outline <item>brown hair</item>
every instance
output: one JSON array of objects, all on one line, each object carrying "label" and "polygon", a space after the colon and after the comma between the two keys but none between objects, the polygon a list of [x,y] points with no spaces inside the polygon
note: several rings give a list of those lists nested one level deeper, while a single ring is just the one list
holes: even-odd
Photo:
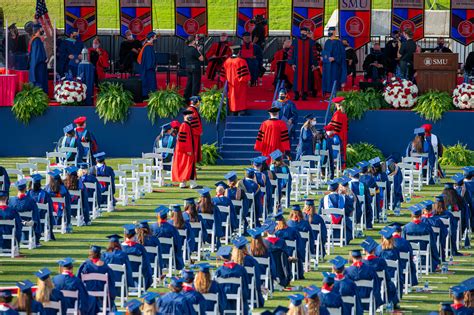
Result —
[{"label": "brown hair", "polygon": [[267,248],[265,245],[261,236],[260,236],[256,238],[252,238],[250,244],[250,251],[253,257],[262,257],[266,256],[267,252]]},{"label": "brown hair", "polygon": [[50,176],[49,186],[50,190],[54,193],[59,193],[60,191],[60,189],[63,184],[62,180],[60,177],[56,179],[54,177]]},{"label": "brown hair", "polygon": [[50,297],[52,293],[54,287],[50,277],[46,278],[48,279],[42,280],[38,278],[37,282],[37,286],[36,295],[35,297],[37,301],[41,303],[45,303],[50,302]]},{"label": "brown hair", "polygon": [[445,208],[448,209],[452,211],[457,210],[455,211],[460,211],[461,206],[463,203],[463,201],[461,197],[457,192],[457,191],[451,188],[446,188],[441,192],[444,196],[444,198]]},{"label": "brown hair", "polygon": [[320,301],[318,296],[316,295],[315,297],[311,298],[306,297],[307,304],[306,304],[308,311],[308,315],[319,315],[320,313]]},{"label": "brown hair", "polygon": [[285,229],[288,227],[286,222],[285,218],[280,219],[282,220],[277,221],[277,224],[275,228],[275,231],[277,231]]},{"label": "brown hair", "polygon": [[111,241],[108,246],[106,251],[109,252],[114,252],[116,250],[120,250],[122,249],[120,244],[119,242]]},{"label": "brown hair", "polygon": [[142,310],[142,314],[149,315],[155,315],[157,312],[156,302],[154,302],[151,304],[149,304],[145,302],[143,305]]},{"label": "brown hair", "polygon": [[100,253],[96,253],[91,250],[89,252],[88,258],[91,259],[97,259],[101,257],[101,254]]},{"label": "brown hair", "polygon": [[416,135],[412,143],[412,146],[414,150],[418,153],[424,153],[424,135]]},{"label": "brown hair", "polygon": [[382,251],[383,250],[387,250],[394,249],[395,247],[395,245],[393,237],[389,239],[382,237],[381,242]]},{"label": "brown hair", "polygon": [[138,243],[142,245],[146,244],[145,243],[146,235],[147,237],[150,233],[150,231],[148,228],[144,227],[142,228],[137,228],[136,231],[136,238]]},{"label": "brown hair", "polygon": [[212,201],[210,195],[205,195],[207,196],[201,196],[199,203],[200,209],[201,209],[201,213],[209,214],[213,214],[214,210],[214,206],[212,203]]},{"label": "brown hair", "polygon": [[18,295],[16,305],[17,311],[22,311],[26,312],[27,315],[29,315],[33,312],[31,310],[33,298],[31,289],[24,292],[20,291]]},{"label": "brown hair", "polygon": [[290,213],[289,218],[290,220],[297,221],[303,221],[304,219],[303,215],[301,211],[297,211],[293,210]]},{"label": "brown hair", "polygon": [[74,174],[67,174],[66,180],[65,181],[65,185],[68,190],[78,190],[78,177],[76,173],[72,173]]},{"label": "brown hair", "polygon": [[196,275],[194,281],[194,286],[196,291],[202,294],[208,293],[209,290],[212,283],[211,276],[209,272],[198,271]]},{"label": "brown hair", "polygon": [[197,208],[195,204],[187,204],[184,209],[184,211],[188,213],[190,222],[199,222],[199,220]]},{"label": "brown hair", "polygon": [[446,209],[445,206],[444,201],[437,201],[433,206],[433,208],[435,212],[437,215],[441,215],[445,210]]},{"label": "brown hair", "polygon": [[174,226],[178,229],[183,229],[185,225],[185,223],[181,210],[177,211],[173,211],[173,213],[172,217]]}]

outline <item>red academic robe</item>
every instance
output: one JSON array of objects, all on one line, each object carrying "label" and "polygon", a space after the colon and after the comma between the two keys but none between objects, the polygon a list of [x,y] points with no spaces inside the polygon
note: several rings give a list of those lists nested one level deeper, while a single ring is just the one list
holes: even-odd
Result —
[{"label": "red academic robe", "polygon": [[340,137],[342,144],[342,148],[341,148],[344,159],[345,161],[346,159],[346,150],[348,139],[348,120],[347,115],[339,110],[337,110],[333,115],[330,124],[334,126],[335,130],[335,133]]},{"label": "red academic robe", "polygon": [[315,63],[315,64],[317,67],[313,72],[313,89],[317,92],[322,91],[322,66],[323,68],[322,61],[320,55],[320,53],[318,52],[315,57],[316,58]]},{"label": "red academic robe", "polygon": [[190,123],[192,129],[193,139],[193,150],[195,155],[195,159],[196,163],[198,163],[202,160],[201,141],[201,136],[203,132],[202,128],[202,124],[201,117],[197,108],[193,106],[190,106],[186,109],[193,111],[193,119]]},{"label": "red academic robe", "polygon": [[180,127],[178,132],[178,136],[177,143],[175,148],[172,169],[172,182],[183,182],[188,181],[196,178],[196,169],[195,156],[193,146],[193,137],[191,124],[187,122],[183,122]]},{"label": "red academic robe", "polygon": [[[279,69],[278,65],[282,60],[286,60],[289,59],[284,57],[285,53],[289,54],[283,49],[277,51],[274,55],[273,61],[271,62],[271,66],[270,70],[274,73],[275,79],[278,74],[278,69]],[[291,82],[291,85],[294,77],[294,71],[292,67],[287,63],[289,62],[285,62],[285,66],[284,73],[286,76],[290,84]]]},{"label": "red academic robe", "polygon": [[[290,144],[289,139],[288,128],[285,122],[281,120],[277,119],[268,119],[261,124],[254,147],[255,150],[261,152],[263,156],[269,157],[270,153],[271,153],[278,149],[282,152],[286,152],[290,150]],[[270,162],[270,158],[266,161]]]},{"label": "red academic robe", "polygon": [[224,72],[225,78],[228,82],[228,90],[229,108],[231,112],[236,112],[246,110],[246,103],[248,83],[250,80],[250,73],[247,64],[246,60],[239,57],[233,57],[227,59],[224,63]]},{"label": "red academic robe", "polygon": [[304,93],[312,91],[311,80],[311,68],[315,63],[316,48],[313,40],[309,39],[301,40],[303,39],[294,39],[289,54],[289,59],[288,63],[296,66],[294,74],[293,85],[293,89],[295,92]]},{"label": "red academic robe", "polygon": [[[105,68],[107,68],[110,66],[109,61],[109,57],[107,51],[101,48],[98,48],[100,52],[100,53],[99,57],[95,66],[96,67],[97,75],[98,80],[102,80],[105,79]],[[92,52],[96,51],[96,49],[92,47],[88,49],[89,61]]]},{"label": "red academic robe", "polygon": [[209,80],[214,80],[216,73],[221,70],[222,66],[226,59],[232,55],[232,51],[230,48],[230,42],[217,42],[212,44],[210,48],[206,54],[206,58],[208,61],[207,71],[207,75]]}]

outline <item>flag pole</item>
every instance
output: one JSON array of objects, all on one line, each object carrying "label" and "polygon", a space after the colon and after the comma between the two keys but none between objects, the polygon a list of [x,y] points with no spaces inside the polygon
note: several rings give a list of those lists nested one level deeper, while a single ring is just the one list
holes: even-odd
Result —
[{"label": "flag pole", "polygon": [[8,56],[9,55],[8,48],[9,48],[8,41],[8,21],[9,20],[5,19],[5,54],[5,65],[6,71],[5,69],[5,74],[8,75],[8,61],[9,63]]},{"label": "flag pole", "polygon": [[56,62],[57,64],[56,57],[57,59],[56,51],[57,47],[56,49],[56,20],[54,20],[53,31],[53,90],[56,85]]}]

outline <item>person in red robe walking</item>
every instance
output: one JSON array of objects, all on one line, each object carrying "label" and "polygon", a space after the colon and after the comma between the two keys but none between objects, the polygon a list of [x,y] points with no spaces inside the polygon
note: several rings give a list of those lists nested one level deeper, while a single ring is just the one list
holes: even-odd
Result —
[{"label": "person in red robe walking", "polygon": [[213,43],[209,49],[206,54],[206,58],[208,61],[208,65],[206,70],[207,72],[207,76],[209,80],[214,80],[216,73],[220,71],[226,59],[232,55],[232,51],[230,47],[230,43],[227,41],[228,37],[226,33],[221,33],[219,42]]},{"label": "person in red robe walking", "polygon": [[335,105],[336,109],[331,119],[330,124],[334,126],[335,135],[336,133],[340,137],[342,144],[342,148],[341,148],[344,159],[346,162],[346,150],[348,139],[348,119],[343,106],[344,97],[338,97],[332,98],[332,103]]},{"label": "person in red robe walking", "polygon": [[175,148],[172,169],[172,182],[180,182],[179,188],[187,188],[187,181],[190,181],[190,188],[192,189],[197,187],[196,181],[197,177],[196,170],[196,164],[194,151],[193,138],[191,123],[193,119],[193,111],[185,110],[183,113],[184,117],[184,121],[179,127],[177,143]]},{"label": "person in red robe walking", "polygon": [[186,109],[193,112],[193,118],[191,122],[190,122],[192,130],[193,138],[193,147],[195,158],[196,163],[199,163],[202,159],[201,142],[201,138],[203,131],[202,126],[202,122],[201,117],[199,111],[199,106],[201,101],[201,97],[197,96],[192,96],[190,99],[190,106]]},{"label": "person in red robe walking", "polygon": [[[262,123],[258,132],[257,138],[254,147],[255,150],[261,152],[262,155],[269,158],[271,153],[277,150],[277,149],[284,153],[290,151],[290,144],[288,130],[286,123],[278,118],[280,108],[274,107],[269,110],[270,118]],[[270,158],[267,161],[268,164],[272,163]]]},{"label": "person in red robe walking", "polygon": [[228,88],[229,110],[234,113],[245,111],[247,107],[246,107],[248,83],[250,80],[250,74],[246,60],[238,56],[238,52],[241,46],[232,46],[233,52],[232,56],[224,62],[224,76],[228,83]]},{"label": "person in red robe walking", "polygon": [[294,71],[292,67],[288,64],[288,60],[289,54],[291,48],[292,42],[291,40],[285,40],[282,49],[278,50],[274,55],[270,70],[274,73],[274,81],[273,83],[275,87],[278,81],[284,81],[284,85],[281,86],[281,88],[286,88],[287,90],[291,89],[294,75]]}]

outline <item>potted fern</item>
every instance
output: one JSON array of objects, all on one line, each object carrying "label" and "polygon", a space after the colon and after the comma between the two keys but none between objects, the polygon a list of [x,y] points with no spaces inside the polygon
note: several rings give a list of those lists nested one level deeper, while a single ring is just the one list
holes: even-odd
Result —
[{"label": "potted fern", "polygon": [[419,114],[422,117],[428,120],[436,121],[442,118],[443,114],[453,108],[453,99],[447,92],[443,92],[431,90],[418,97],[417,105],[413,110]]},{"label": "potted fern", "polygon": [[133,104],[133,97],[131,92],[123,89],[123,86],[117,83],[104,82],[99,87],[99,92],[97,96],[96,111],[100,118],[104,120],[104,124],[108,121],[115,122],[123,122],[128,118],[129,109]]},{"label": "potted fern", "polygon": [[[200,111],[201,117],[203,117],[206,121],[211,122],[215,122],[217,118],[219,107],[222,97],[222,89],[218,89],[215,85],[210,89],[206,89],[202,92],[200,94],[202,101],[200,107]],[[224,110],[226,105],[226,97],[224,100],[220,116],[220,120],[224,120],[226,116],[226,111]]]},{"label": "potted fern", "polygon": [[366,111],[389,107],[389,106],[384,99],[382,93],[374,89],[370,88],[365,91],[360,91],[340,92],[336,95],[345,97],[344,105],[345,111],[349,119],[354,120],[360,120]]},{"label": "potted fern", "polygon": [[166,89],[160,90],[150,93],[147,106],[148,112],[148,117],[153,125],[157,118],[166,118],[175,117],[184,104],[184,99],[179,93],[177,88],[173,85],[171,86],[167,86]]},{"label": "potted fern", "polygon": [[17,93],[14,99],[14,104],[12,108],[12,111],[16,118],[24,124],[28,124],[32,117],[39,116],[43,114],[48,107],[49,99],[47,94],[40,88],[31,84],[32,83],[26,83],[23,86],[23,90]]},{"label": "potted fern", "polygon": [[218,152],[217,146],[216,145],[216,141],[215,143],[209,144],[203,144],[202,147],[202,161],[198,164],[203,165],[215,165],[217,160],[221,158],[221,157]]},{"label": "potted fern", "polygon": [[380,149],[373,145],[368,143],[360,142],[362,143],[348,144],[346,151],[346,163],[348,167],[354,167],[358,162],[363,161],[367,161],[376,157],[380,157],[380,159],[384,159],[383,155]]}]

